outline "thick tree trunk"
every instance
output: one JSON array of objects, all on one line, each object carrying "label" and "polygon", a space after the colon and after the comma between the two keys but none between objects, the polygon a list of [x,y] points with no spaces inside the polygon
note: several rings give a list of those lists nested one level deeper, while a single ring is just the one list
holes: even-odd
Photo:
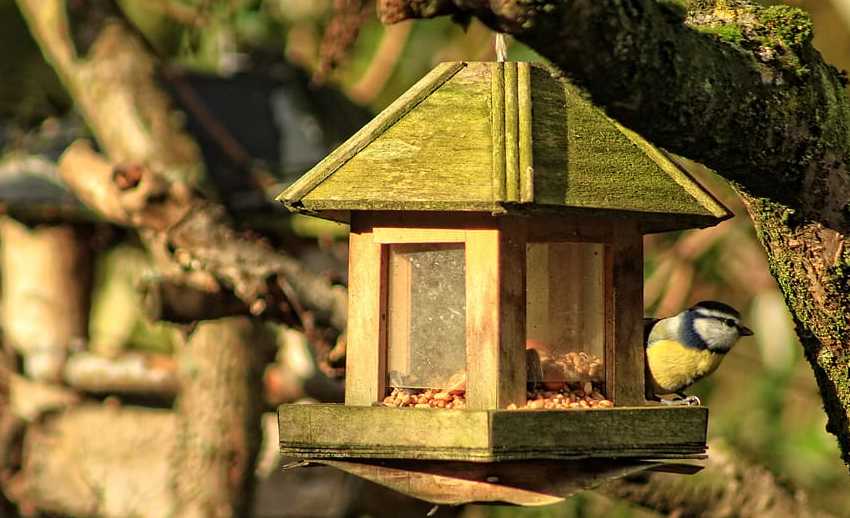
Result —
[{"label": "thick tree trunk", "polygon": [[818,382],[829,419],[827,429],[838,437],[844,460],[850,462],[850,247],[845,246],[850,228],[850,101],[845,91],[847,79],[823,61],[811,44],[812,25],[803,11],[785,6],[764,7],[737,0],[680,2],[644,0],[571,0],[544,2],[468,0],[380,0],[379,11],[385,22],[443,15],[474,15],[494,29],[510,33],[549,59],[617,119],[670,150],[706,164],[730,180],[744,199],[769,258],[770,266],[798,326],[799,335]]},{"label": "thick tree trunk", "polygon": [[2,323],[4,341],[23,356],[25,373],[34,379],[46,381],[59,381],[69,348],[73,345],[82,346],[87,335],[89,291],[91,275],[89,245],[84,232],[70,224],[57,224],[30,226],[5,216],[0,222],[0,242],[2,246]]}]

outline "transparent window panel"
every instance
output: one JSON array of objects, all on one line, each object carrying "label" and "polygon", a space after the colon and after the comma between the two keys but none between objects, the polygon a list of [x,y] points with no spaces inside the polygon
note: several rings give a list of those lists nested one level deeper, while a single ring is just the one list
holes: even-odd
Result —
[{"label": "transparent window panel", "polygon": [[529,383],[542,383],[548,388],[554,389],[565,383],[604,382],[604,315],[604,245],[593,243],[530,243],[527,248],[527,355]]},{"label": "transparent window panel", "polygon": [[451,389],[464,386],[466,367],[466,342],[465,257],[464,244],[389,244],[387,351],[388,383],[390,387]]}]

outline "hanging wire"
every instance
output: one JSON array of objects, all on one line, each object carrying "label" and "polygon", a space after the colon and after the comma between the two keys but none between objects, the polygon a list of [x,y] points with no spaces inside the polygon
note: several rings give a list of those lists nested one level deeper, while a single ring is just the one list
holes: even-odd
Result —
[{"label": "hanging wire", "polygon": [[505,62],[507,57],[507,47],[505,38],[505,34],[498,32],[495,36],[495,43],[494,43],[497,60],[499,62]]}]

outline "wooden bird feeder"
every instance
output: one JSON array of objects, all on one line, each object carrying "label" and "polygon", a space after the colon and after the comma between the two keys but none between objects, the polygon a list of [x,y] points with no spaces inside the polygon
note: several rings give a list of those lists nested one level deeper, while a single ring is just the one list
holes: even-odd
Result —
[{"label": "wooden bird feeder", "polygon": [[584,487],[605,478],[704,453],[708,412],[704,407],[668,407],[645,400],[643,330],[643,234],[712,225],[730,216],[729,211],[659,150],[606,116],[570,85],[536,63],[443,63],[279,196],[290,209],[350,224],[349,309],[345,405],[282,405],[279,410],[282,454],[327,463],[437,503],[495,500],[527,504],[544,503],[568,490],[552,490],[552,462],[587,475]]}]

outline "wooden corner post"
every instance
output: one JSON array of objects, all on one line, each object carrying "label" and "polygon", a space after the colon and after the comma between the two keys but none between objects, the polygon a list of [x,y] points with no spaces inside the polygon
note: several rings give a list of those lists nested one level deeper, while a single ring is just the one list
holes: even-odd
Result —
[{"label": "wooden corner post", "polygon": [[605,359],[607,396],[618,406],[640,406],[645,404],[645,356],[643,342],[643,243],[642,236],[636,224],[623,222],[615,226],[612,242],[606,246],[606,355]]},{"label": "wooden corner post", "polygon": [[368,406],[383,399],[386,385],[386,301],[386,289],[387,259],[385,249],[374,237],[371,226],[361,223],[356,215],[352,215],[351,230],[349,240],[349,306],[346,365],[345,405]]},{"label": "wooden corner post", "polygon": [[524,226],[513,220],[503,220],[497,228],[467,230],[466,238],[467,348],[467,407],[473,409],[492,409],[505,408],[511,403],[521,406],[526,402],[525,334],[525,297],[526,243]]}]

